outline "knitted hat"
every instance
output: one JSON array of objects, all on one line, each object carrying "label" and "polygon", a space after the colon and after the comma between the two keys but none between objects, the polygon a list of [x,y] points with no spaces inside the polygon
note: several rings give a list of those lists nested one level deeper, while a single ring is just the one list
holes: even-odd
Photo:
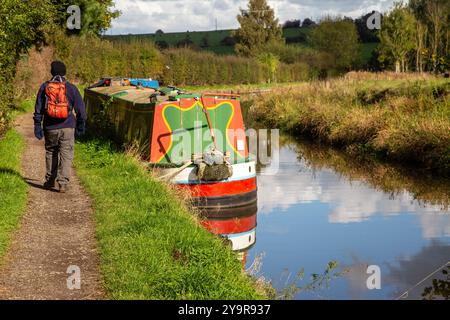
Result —
[{"label": "knitted hat", "polygon": [[57,75],[61,76],[65,76],[66,74],[66,67],[64,63],[60,61],[53,61],[51,64],[51,72],[52,76],[57,76]]}]

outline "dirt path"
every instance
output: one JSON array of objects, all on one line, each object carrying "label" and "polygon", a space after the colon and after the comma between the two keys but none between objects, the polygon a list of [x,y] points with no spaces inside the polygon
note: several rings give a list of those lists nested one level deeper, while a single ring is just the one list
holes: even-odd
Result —
[{"label": "dirt path", "polygon": [[[16,122],[16,128],[24,136],[27,145],[23,157],[22,165],[24,178],[30,186],[28,198],[27,210],[22,219],[20,229],[14,234],[12,243],[9,249],[0,272],[0,299],[100,299],[104,298],[99,269],[94,229],[93,211],[91,207],[90,199],[82,189],[78,180],[72,171],[70,190],[63,194],[42,189],[43,178],[45,174],[45,165],[43,141],[39,141],[34,138],[32,117],[29,113],[18,118]],[[67,280],[70,275],[66,272],[70,265],[78,266],[80,270],[81,289],[68,289]]]}]

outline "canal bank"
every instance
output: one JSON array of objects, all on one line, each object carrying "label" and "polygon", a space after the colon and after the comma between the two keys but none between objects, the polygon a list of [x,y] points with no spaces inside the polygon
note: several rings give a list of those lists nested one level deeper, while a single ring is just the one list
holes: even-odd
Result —
[{"label": "canal bank", "polygon": [[426,78],[421,77],[395,80],[378,79],[379,75],[370,75],[368,79],[338,79],[325,82],[313,82],[298,89],[281,88],[268,94],[248,98],[246,104],[250,106],[249,116],[266,127],[278,128],[295,136],[307,136],[321,142],[341,149],[355,157],[373,157],[425,169],[440,175],[450,176],[450,80],[430,77]]},{"label": "canal bank", "polygon": [[217,237],[211,234],[200,225],[199,221],[168,186],[153,179],[146,169],[134,158],[118,150],[109,142],[94,139],[77,142],[75,164],[79,177],[93,201],[96,219],[96,233],[100,255],[100,265],[108,295],[111,299],[261,299],[266,297],[265,286],[245,273],[235,253]]}]

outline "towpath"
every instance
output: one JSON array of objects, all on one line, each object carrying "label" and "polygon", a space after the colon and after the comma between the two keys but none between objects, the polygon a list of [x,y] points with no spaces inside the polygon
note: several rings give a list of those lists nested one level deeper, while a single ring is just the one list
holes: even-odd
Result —
[{"label": "towpath", "polygon": [[[64,194],[43,189],[42,184],[45,173],[45,165],[43,141],[39,141],[34,137],[32,115],[26,114],[16,119],[16,128],[26,141],[26,147],[22,161],[22,175],[26,182],[30,185],[26,212],[22,218],[20,227],[13,236],[13,240],[0,268],[0,299],[101,299],[105,297],[99,267],[99,260],[96,248],[94,216],[90,200],[82,188],[74,172],[72,172],[71,184],[68,192]],[[77,289],[77,268],[79,268],[80,289]],[[76,273],[69,274],[68,271]]]}]

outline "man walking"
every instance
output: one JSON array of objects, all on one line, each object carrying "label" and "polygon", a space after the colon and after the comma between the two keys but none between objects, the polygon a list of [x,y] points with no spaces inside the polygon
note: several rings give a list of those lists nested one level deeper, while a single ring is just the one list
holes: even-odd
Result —
[{"label": "man walking", "polygon": [[63,62],[57,61],[51,62],[51,69],[52,79],[42,84],[38,92],[36,101],[34,117],[34,133],[36,138],[40,140],[45,136],[46,164],[46,173],[44,187],[50,189],[56,187],[56,182],[59,192],[63,193],[67,191],[74,154],[74,144],[75,136],[81,136],[85,131],[85,125],[87,117],[83,100],[80,93],[76,87],[65,79],[66,71],[66,67]]}]

